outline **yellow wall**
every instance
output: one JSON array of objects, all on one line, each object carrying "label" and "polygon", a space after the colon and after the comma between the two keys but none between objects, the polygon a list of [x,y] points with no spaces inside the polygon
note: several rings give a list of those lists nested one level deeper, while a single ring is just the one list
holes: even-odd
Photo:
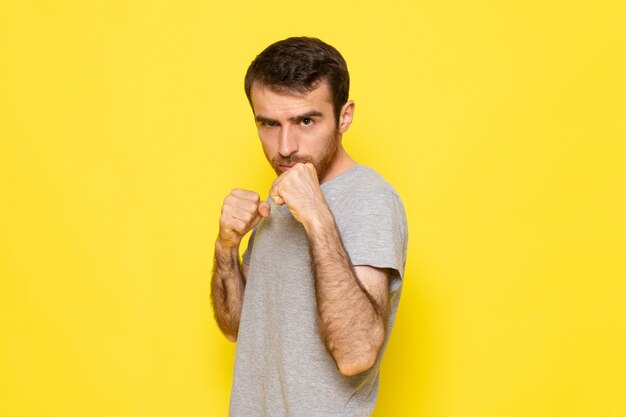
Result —
[{"label": "yellow wall", "polygon": [[212,319],[208,295],[212,250],[222,198],[234,186],[266,192],[274,176],[264,160],[241,83],[248,63],[268,43],[292,35],[316,35],[341,49],[350,66],[357,109],[355,122],[345,138],[346,147],[359,162],[375,167],[399,190],[408,211],[410,242],[405,287],[399,315],[383,367],[378,416],[495,417],[626,417],[626,168],[626,30],[623,2],[517,1],[292,2],[229,2],[117,0],[103,2],[2,0],[0,11],[0,416],[223,416],[227,409],[234,349],[220,334]]}]

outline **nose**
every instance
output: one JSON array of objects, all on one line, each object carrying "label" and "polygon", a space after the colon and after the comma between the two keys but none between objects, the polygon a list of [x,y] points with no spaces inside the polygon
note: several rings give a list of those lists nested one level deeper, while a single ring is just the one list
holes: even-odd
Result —
[{"label": "nose", "polygon": [[290,132],[288,126],[283,126],[280,131],[279,138],[279,145],[278,150],[279,154],[283,157],[288,157],[298,151],[298,144],[297,139],[294,134],[294,132]]}]

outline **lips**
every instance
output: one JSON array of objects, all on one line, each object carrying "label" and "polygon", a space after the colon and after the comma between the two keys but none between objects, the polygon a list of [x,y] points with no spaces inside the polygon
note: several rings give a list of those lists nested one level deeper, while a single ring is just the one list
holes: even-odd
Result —
[{"label": "lips", "polygon": [[288,170],[294,166],[295,165],[287,165],[281,164],[280,163],[279,168],[284,172]]}]

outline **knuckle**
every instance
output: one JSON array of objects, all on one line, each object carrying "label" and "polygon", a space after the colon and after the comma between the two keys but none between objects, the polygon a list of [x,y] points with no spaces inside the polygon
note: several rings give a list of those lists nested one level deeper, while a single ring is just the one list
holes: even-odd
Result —
[{"label": "knuckle", "polygon": [[239,200],[247,200],[257,202],[261,199],[260,198],[259,194],[255,192],[250,190],[240,189],[237,188],[232,190],[230,194],[234,199]]},{"label": "knuckle", "polygon": [[252,213],[250,212],[245,212],[242,217],[243,217],[243,223],[244,221],[247,225],[248,224],[252,221],[253,217]]},{"label": "knuckle", "polygon": [[235,223],[235,230],[241,234],[244,232],[247,226],[247,225],[244,221],[237,219]]},{"label": "knuckle", "polygon": [[229,195],[233,197],[234,199],[238,199],[245,198],[246,194],[247,196],[248,191],[243,189],[237,188],[233,188],[235,189],[232,189]]},{"label": "knuckle", "polygon": [[224,206],[232,206],[236,200],[236,196],[235,198],[232,194],[230,194],[226,196],[224,200]]}]

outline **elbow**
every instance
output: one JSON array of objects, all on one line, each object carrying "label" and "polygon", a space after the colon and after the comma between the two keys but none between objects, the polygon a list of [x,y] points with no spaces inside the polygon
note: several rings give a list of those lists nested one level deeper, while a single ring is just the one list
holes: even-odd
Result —
[{"label": "elbow", "polygon": [[381,325],[380,328],[375,328],[370,334],[368,339],[364,340],[354,340],[348,345],[344,345],[342,349],[337,349],[340,346],[334,346],[335,349],[329,349],[340,373],[347,377],[355,376],[370,369],[376,362],[384,342],[384,329]]},{"label": "elbow", "polygon": [[336,363],[338,369],[341,374],[347,377],[355,376],[370,369],[376,362],[383,344],[383,337],[357,345],[361,348],[353,348],[342,352],[336,351],[333,357]]},{"label": "elbow", "polygon": [[355,376],[370,369],[376,361],[377,356],[377,352],[373,352],[370,354],[362,354],[350,358],[346,358],[339,360],[335,358],[338,369],[341,374],[347,377]]},{"label": "elbow", "polygon": [[218,326],[221,332],[224,336],[229,342],[235,343],[237,342],[238,334],[238,329],[230,326],[224,325],[226,324],[218,321]]}]

